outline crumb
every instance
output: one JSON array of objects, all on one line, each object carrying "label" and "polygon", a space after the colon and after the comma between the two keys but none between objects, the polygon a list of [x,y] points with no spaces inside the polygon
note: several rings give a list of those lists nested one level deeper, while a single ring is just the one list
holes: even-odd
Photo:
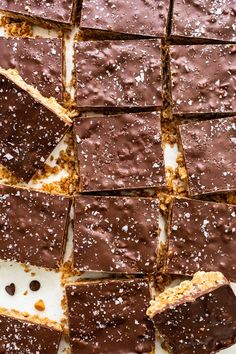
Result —
[{"label": "crumb", "polygon": [[2,16],[4,17],[0,18],[0,26],[4,27],[4,28],[6,35],[14,37],[32,37],[33,35],[33,30],[32,25],[28,22],[24,20],[14,19],[6,16]]},{"label": "crumb", "polygon": [[34,305],[35,309],[39,311],[44,311],[45,309],[45,305],[43,301],[43,299],[42,301],[41,299],[37,301]]},{"label": "crumb", "polygon": [[24,296],[28,295],[28,291],[26,290],[23,294]]}]

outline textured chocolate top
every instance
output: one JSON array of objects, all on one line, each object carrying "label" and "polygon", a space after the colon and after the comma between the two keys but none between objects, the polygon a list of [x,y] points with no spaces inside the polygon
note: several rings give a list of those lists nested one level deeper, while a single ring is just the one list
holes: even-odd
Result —
[{"label": "textured chocolate top", "polygon": [[49,97],[53,96],[61,102],[63,99],[63,77],[62,79],[63,71],[63,59],[62,40],[57,38],[52,39],[40,38],[8,38],[0,37],[0,66],[5,69],[17,69],[24,80],[28,83],[36,87],[44,96]]},{"label": "textured chocolate top", "polygon": [[70,338],[72,350],[72,354],[101,354],[112,354],[117,353],[128,354],[135,353],[149,354],[154,347],[155,339],[152,323],[146,316],[146,310],[151,299],[150,297],[148,281],[145,279],[137,279],[126,281],[114,281],[92,282],[86,284],[66,286],[66,289],[69,311]]},{"label": "textured chocolate top", "polygon": [[236,64],[236,51],[234,47],[229,45],[198,45],[192,46],[184,45],[170,46],[171,58],[172,92],[173,108],[173,113],[194,113],[227,112],[236,111],[236,76],[234,76]]},{"label": "textured chocolate top", "polygon": [[73,8],[75,1],[73,0],[20,0],[22,1],[14,0],[1,0],[0,5],[0,10],[5,10],[3,11],[11,12],[16,15],[27,16],[34,18],[34,17],[39,18],[43,20],[55,21],[63,24],[70,25],[72,24],[73,16]]},{"label": "textured chocolate top", "polygon": [[120,0],[118,3],[117,0],[84,0],[82,6],[80,26],[83,28],[95,29],[115,32],[140,35],[153,36],[164,36],[167,19],[169,1],[165,0],[158,0],[160,1],[152,0],[147,1],[145,0]]},{"label": "textured chocolate top", "polygon": [[229,347],[236,342],[236,298],[230,286],[224,285],[210,292],[198,297],[193,302],[186,298],[186,302],[167,309],[158,314],[154,318],[154,322],[161,335],[164,337],[167,343],[174,354],[211,354],[217,352],[222,349]]},{"label": "textured chocolate top", "polygon": [[169,222],[169,250],[167,266],[168,272],[173,274],[192,275],[199,270],[210,271],[220,271],[230,280],[236,282],[236,261],[235,257],[236,251],[236,206],[219,203],[208,202],[188,199],[184,198],[178,199],[174,198],[171,213],[171,218]]},{"label": "textured chocolate top", "polygon": [[74,239],[74,266],[81,271],[96,271],[138,273],[154,273],[156,266],[156,254],[158,230],[159,226],[159,202],[157,199],[124,197],[108,197],[78,196],[75,200]]},{"label": "textured chocolate top", "polygon": [[174,0],[174,5],[172,25],[172,35],[177,36],[201,38],[230,41],[236,41],[236,6],[234,1],[230,0]]},{"label": "textured chocolate top", "polygon": [[23,263],[27,263],[48,268],[57,268],[63,260],[64,248],[66,237],[70,199],[63,196],[39,192],[31,190],[3,185],[0,186],[0,259],[9,260],[14,260]]},{"label": "textured chocolate top", "polygon": [[12,171],[16,177],[21,178],[27,182],[30,180],[37,170],[41,168],[47,158],[64,135],[69,127],[51,111],[41,104],[34,100],[34,98],[5,77],[0,74],[0,163]]},{"label": "textured chocolate top", "polygon": [[179,129],[182,143],[186,167],[188,173],[189,191],[190,195],[196,195],[209,193],[224,192],[232,191],[236,190],[236,177],[235,173],[236,169],[236,115],[235,117],[211,120],[181,125]]},{"label": "textured chocolate top", "polygon": [[51,327],[22,320],[0,314],[0,353],[5,354],[29,354],[33,353],[42,354],[57,354],[61,337],[61,332]]},{"label": "textured chocolate top", "polygon": [[121,41],[99,41],[79,42],[75,44],[75,56],[77,87],[77,98],[78,106],[82,108],[101,107],[156,107],[162,105],[161,81],[161,63],[160,40],[147,40]]},{"label": "textured chocolate top", "polygon": [[93,191],[106,190],[129,189],[152,187],[160,187],[164,185],[165,181],[165,174],[161,139],[160,116],[158,113],[141,113],[139,114],[125,114],[114,116],[110,116],[83,118],[77,120],[75,127],[80,174],[80,185],[81,191]]}]

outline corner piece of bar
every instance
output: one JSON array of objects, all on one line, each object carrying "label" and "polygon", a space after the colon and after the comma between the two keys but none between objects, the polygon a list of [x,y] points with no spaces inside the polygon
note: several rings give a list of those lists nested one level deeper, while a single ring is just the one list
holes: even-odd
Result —
[{"label": "corner piece of bar", "polygon": [[8,261],[16,261],[22,263],[53,269],[59,268],[63,261],[64,251],[66,243],[70,202],[70,198],[62,195],[56,195],[23,188],[4,185],[0,185],[0,241],[1,245],[0,252],[0,259]]},{"label": "corner piece of bar", "polygon": [[159,113],[146,113],[123,114],[114,116],[97,116],[84,118],[80,118],[75,121],[75,129],[77,149],[77,155],[79,163],[80,187],[81,192],[92,191],[115,190],[145,188],[161,188],[165,186],[165,174],[161,135],[161,122]]},{"label": "corner piece of bar", "polygon": [[110,272],[136,274],[151,274],[155,272],[157,267],[157,251],[159,228],[159,199],[131,197],[114,197],[92,196],[75,196],[75,203],[74,230],[74,252],[73,257],[74,263],[74,267],[82,271]]},{"label": "corner piece of bar", "polygon": [[210,354],[215,353],[236,343],[236,297],[226,278],[220,272],[212,272],[208,273],[202,272],[197,272],[191,281],[185,281],[176,287],[167,289],[157,297],[155,301],[152,301],[147,313],[152,319],[169,352],[173,354]]},{"label": "corner piece of bar", "polygon": [[146,315],[146,310],[151,299],[148,279],[142,279],[120,280],[111,280],[84,282],[72,284],[66,286],[66,292],[68,305],[70,341],[72,354],[100,354],[123,353],[121,354],[137,353],[148,354],[154,351],[155,339],[154,329],[152,323]]},{"label": "corner piece of bar", "polygon": [[59,105],[54,98],[46,98],[41,95],[37,89],[25,83],[15,70],[10,69],[6,70],[0,67],[0,159],[0,163],[6,167],[17,177],[27,182],[31,179],[37,170],[41,168],[50,154],[65,134],[71,125],[71,121],[63,107]]},{"label": "corner piece of bar", "polygon": [[192,196],[204,194],[224,192],[232,192],[236,190],[236,116],[233,117],[196,122],[180,125],[179,130],[186,168],[188,176],[189,194]]},{"label": "corner piece of bar", "polygon": [[185,198],[174,198],[172,202],[169,222],[168,225],[168,257],[166,271],[172,274],[177,274],[186,276],[191,275],[200,270],[205,271],[220,271],[231,281],[236,282],[236,262],[235,258],[236,250],[236,205],[232,205],[221,203],[211,202]]}]

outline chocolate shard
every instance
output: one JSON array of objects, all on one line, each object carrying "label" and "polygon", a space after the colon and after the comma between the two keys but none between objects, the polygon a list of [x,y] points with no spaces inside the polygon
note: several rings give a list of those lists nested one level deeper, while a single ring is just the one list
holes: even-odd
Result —
[{"label": "chocolate shard", "polygon": [[70,198],[60,195],[56,195],[23,188],[19,188],[5,185],[0,185],[0,245],[0,259],[11,261],[16,261],[42,267],[53,269],[59,268],[62,263],[67,234],[69,207],[70,209]]},{"label": "chocolate shard", "polygon": [[204,194],[224,192],[231,192],[236,190],[236,180],[235,176],[236,160],[236,116],[228,118],[216,119],[192,123],[181,125],[179,129],[186,167],[188,175],[189,193],[191,196]]},{"label": "chocolate shard", "polygon": [[226,278],[220,272],[209,272],[211,273],[197,272],[192,281],[182,282],[179,286],[166,290],[162,293],[152,302],[147,312],[152,319],[169,352],[173,354],[210,354],[215,353],[236,343],[236,297]]},{"label": "chocolate shard", "polygon": [[89,29],[100,30],[119,33],[139,35],[144,36],[163,37],[165,36],[169,2],[165,0],[158,1],[154,0],[145,1],[141,0],[129,0],[131,1],[121,0],[118,2],[114,0],[110,1],[102,0],[83,0],[81,14],[80,27]]},{"label": "chocolate shard", "polygon": [[141,113],[139,114],[123,114],[115,116],[107,116],[84,118],[77,119],[75,123],[75,131],[77,146],[77,154],[79,162],[80,188],[81,192],[90,191],[115,190],[127,189],[164,187],[165,183],[165,173],[161,139],[160,113]]},{"label": "chocolate shard", "polygon": [[161,40],[130,40],[126,41],[116,40],[111,41],[94,41],[76,42],[75,47],[76,85],[78,106],[82,109],[86,109],[93,108],[100,109],[105,107],[110,108],[156,108],[162,105],[161,55]]},{"label": "chocolate shard", "polygon": [[157,253],[156,255],[159,223],[159,203],[158,199],[130,197],[105,197],[83,196],[76,196],[75,201],[74,234],[74,267],[82,271],[112,272],[119,273],[135,273],[139,274],[148,273],[150,274],[155,272],[157,265]]},{"label": "chocolate shard", "polygon": [[71,284],[66,287],[66,292],[68,304],[69,318],[69,329],[71,348],[73,354],[81,353],[86,354],[98,354],[102,353],[107,354],[119,352],[123,354],[137,353],[148,354],[154,350],[155,339],[154,330],[151,322],[146,315],[146,309],[151,300],[148,279],[142,279],[106,281]]}]

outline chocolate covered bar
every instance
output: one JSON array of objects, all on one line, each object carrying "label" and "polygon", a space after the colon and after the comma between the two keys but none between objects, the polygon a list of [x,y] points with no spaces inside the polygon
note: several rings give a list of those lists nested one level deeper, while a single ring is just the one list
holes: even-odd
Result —
[{"label": "chocolate covered bar", "polygon": [[81,14],[80,27],[88,29],[100,30],[119,33],[139,35],[144,36],[165,37],[169,1],[165,0],[158,1],[154,0],[145,1],[141,0],[132,0],[128,1],[124,0],[117,1],[95,0],[83,0]]},{"label": "chocolate covered bar", "polygon": [[48,157],[58,143],[63,137],[69,128],[71,121],[63,108],[52,98],[48,99],[43,97],[39,92],[31,86],[25,83],[19,75],[13,70],[5,70],[0,67],[0,159],[0,163],[6,167],[17,177],[27,182],[31,179],[37,170],[41,168]]},{"label": "chocolate covered bar", "polygon": [[165,175],[163,155],[161,143],[160,113],[144,113],[134,114],[124,114],[113,116],[108,116],[81,118],[77,119],[75,123],[75,131],[77,147],[77,153],[79,164],[80,188],[81,192],[109,190],[163,187],[165,183]]},{"label": "chocolate covered bar", "polygon": [[8,261],[16,261],[42,267],[53,269],[59,268],[63,261],[64,251],[67,236],[68,218],[70,203],[70,198],[60,195],[54,195],[33,190],[4,185],[0,185],[0,222],[1,226],[0,231],[0,259]]},{"label": "chocolate covered bar", "polygon": [[76,196],[75,201],[74,234],[74,251],[73,255],[74,263],[74,267],[82,271],[114,272],[119,273],[155,273],[157,262],[157,242],[159,230],[159,203],[158,199],[130,197]]},{"label": "chocolate covered bar", "polygon": [[230,280],[236,282],[236,262],[235,258],[236,248],[236,206],[223,203],[219,203],[188,199],[186,198],[174,198],[172,202],[169,224],[168,225],[168,257],[166,271],[171,274],[188,275],[192,275],[199,270],[210,271],[220,271]]},{"label": "chocolate covered bar", "polygon": [[172,105],[174,114],[186,115],[200,113],[216,113],[220,114],[228,112],[236,112],[236,79],[234,73],[236,62],[236,52],[234,47],[229,45],[176,45],[170,47],[170,67],[172,82]]},{"label": "chocolate covered bar", "polygon": [[179,129],[182,146],[188,177],[189,194],[193,196],[203,194],[236,191],[236,150],[235,146],[236,140],[236,116],[230,118],[226,118],[203,121],[181,125]]},{"label": "chocolate covered bar", "polygon": [[218,0],[174,0],[172,19],[172,36],[177,37],[191,38],[225,41],[236,41],[236,18],[235,5],[232,0],[216,1]]},{"label": "chocolate covered bar", "polygon": [[11,17],[22,18],[37,24],[42,25],[53,27],[71,27],[73,23],[75,18],[76,4],[76,0],[42,0],[38,1],[32,0],[1,0],[0,5],[0,11],[5,14]]},{"label": "chocolate covered bar", "polygon": [[209,272],[211,273],[198,272],[191,281],[182,282],[179,286],[166,290],[157,297],[151,304],[147,312],[152,319],[169,352],[173,354],[210,354],[215,353],[236,343],[236,298],[226,278],[220,272]]},{"label": "chocolate covered bar", "polygon": [[0,67],[7,69],[16,69],[20,75],[27,83],[36,87],[44,97],[54,97],[62,103],[63,97],[63,47],[62,40],[58,38],[10,38],[0,37]]},{"label": "chocolate covered bar", "polygon": [[160,40],[137,40],[123,41],[118,40],[114,41],[93,41],[77,42],[75,45],[76,87],[77,91],[77,101],[79,108],[83,109],[108,107],[109,108],[158,107],[162,105],[161,63],[161,52],[160,48],[161,44]]},{"label": "chocolate covered bar", "polygon": [[149,354],[154,348],[155,339],[154,330],[151,322],[146,315],[146,310],[151,299],[149,289],[149,285],[147,279],[136,279],[134,280],[100,281],[84,283],[70,284],[66,288],[69,318],[69,331],[72,354],[82,353],[85,354],[102,354],[120,353],[124,354],[137,353]]},{"label": "chocolate covered bar", "polygon": [[55,326],[49,325],[49,320],[45,325],[42,320],[41,322],[37,321],[32,322],[32,321],[22,316],[16,317],[15,315],[11,316],[8,312],[1,309],[0,312],[0,352],[8,354],[25,354],[29,353],[46,354],[57,354],[62,333],[62,331],[59,326]]}]

